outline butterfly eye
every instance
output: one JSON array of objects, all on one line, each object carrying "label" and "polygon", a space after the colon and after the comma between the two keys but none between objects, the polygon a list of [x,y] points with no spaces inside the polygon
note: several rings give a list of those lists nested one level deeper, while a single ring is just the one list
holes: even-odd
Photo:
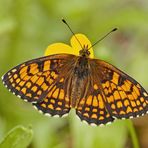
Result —
[{"label": "butterfly eye", "polygon": [[89,56],[90,55],[90,51],[88,50],[86,50],[87,55]]}]

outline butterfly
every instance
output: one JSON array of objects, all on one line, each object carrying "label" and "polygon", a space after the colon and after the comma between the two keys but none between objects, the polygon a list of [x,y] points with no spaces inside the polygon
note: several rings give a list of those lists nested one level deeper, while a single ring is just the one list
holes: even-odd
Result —
[{"label": "butterfly", "polygon": [[[75,108],[76,114],[81,120],[86,122],[91,125],[102,125],[107,124],[112,122],[116,119],[125,119],[142,116],[148,112],[148,94],[144,88],[135,80],[131,77],[114,66],[102,60],[94,58],[92,46],[90,42],[87,37],[82,34],[76,34],[71,38],[71,43],[72,47],[62,43],[56,43],[49,46],[46,52],[46,56],[31,60],[23,63],[13,68],[6,73],[2,78],[3,84],[14,94],[25,101],[30,102],[37,109],[44,114],[48,116],[56,116],[61,117],[67,115],[72,108]],[[51,55],[48,55],[49,50]],[[73,52],[75,54],[70,54]]]}]

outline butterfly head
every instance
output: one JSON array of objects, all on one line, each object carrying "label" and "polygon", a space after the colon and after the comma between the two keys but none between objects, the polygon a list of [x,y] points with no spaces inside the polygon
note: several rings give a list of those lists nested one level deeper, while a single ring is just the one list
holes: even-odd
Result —
[{"label": "butterfly head", "polygon": [[79,51],[79,55],[85,57],[89,57],[90,53],[88,46],[89,45],[84,45],[82,49]]}]

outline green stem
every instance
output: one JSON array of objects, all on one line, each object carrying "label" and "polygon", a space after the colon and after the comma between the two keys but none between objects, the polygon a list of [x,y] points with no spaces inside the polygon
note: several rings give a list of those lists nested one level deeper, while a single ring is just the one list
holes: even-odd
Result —
[{"label": "green stem", "polygon": [[131,120],[127,120],[127,124],[128,130],[130,134],[132,141],[133,147],[136,148],[140,148],[137,135],[132,121]]}]

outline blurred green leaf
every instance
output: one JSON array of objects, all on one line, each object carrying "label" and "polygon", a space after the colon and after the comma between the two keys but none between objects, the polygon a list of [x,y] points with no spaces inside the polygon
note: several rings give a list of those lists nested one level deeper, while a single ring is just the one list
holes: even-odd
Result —
[{"label": "blurred green leaf", "polygon": [[5,137],[3,139],[0,144],[0,147],[3,148],[26,148],[30,144],[32,140],[33,132],[31,128],[29,127],[18,126],[9,131]]}]

